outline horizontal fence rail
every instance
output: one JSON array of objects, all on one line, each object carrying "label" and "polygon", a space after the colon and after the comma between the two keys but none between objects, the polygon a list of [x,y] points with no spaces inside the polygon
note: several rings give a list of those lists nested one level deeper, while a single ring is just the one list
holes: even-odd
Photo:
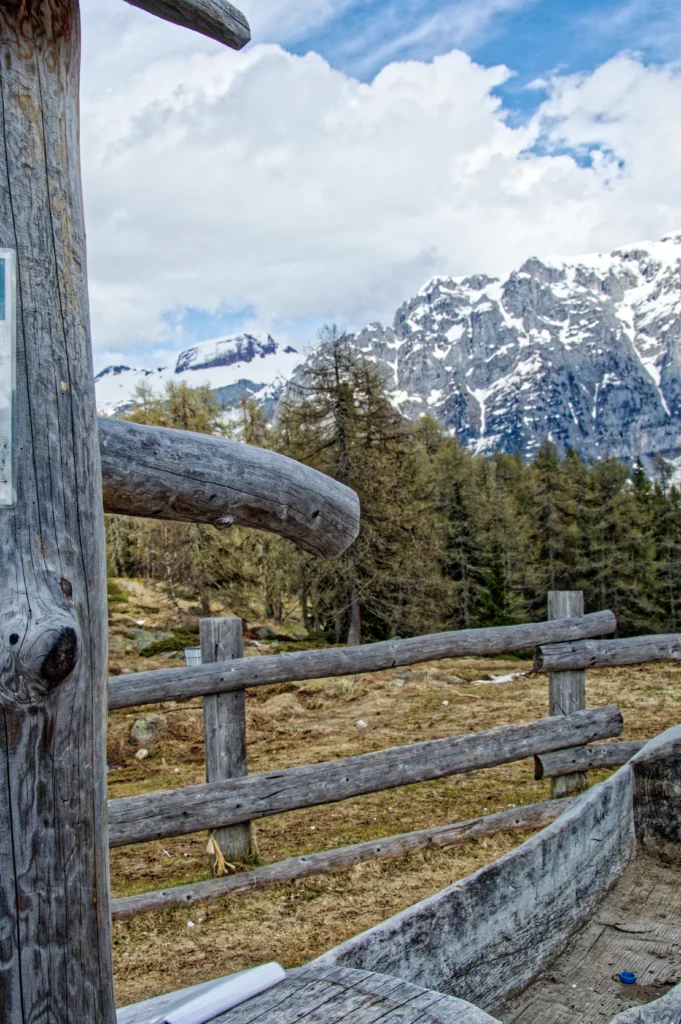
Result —
[{"label": "horizontal fence rail", "polygon": [[681,634],[668,634],[666,635],[649,635],[622,639],[606,640],[583,639],[577,642],[562,642],[542,644],[535,653],[534,671],[557,672],[598,667],[619,666],[665,660],[681,660]]},{"label": "horizontal fence rail", "polygon": [[624,724],[619,708],[612,706],[579,711],[567,716],[554,716],[523,724],[498,727],[488,731],[391,748],[338,760],[303,766],[214,783],[111,800],[109,804],[109,842],[112,847],[145,842],[234,824],[297,809],[335,802],[356,796],[520,760],[537,754],[618,736]]},{"label": "horizontal fence rail", "polygon": [[624,764],[644,746],[645,741],[623,741],[612,743],[592,744],[535,755],[535,779],[552,778],[577,771],[585,771],[591,768],[617,767]]},{"label": "horizontal fence rail", "polygon": [[146,912],[228,896],[310,876],[346,870],[360,863],[391,858],[429,848],[445,848],[503,831],[539,829],[549,824],[574,803],[575,797],[549,801],[500,812],[470,820],[398,835],[289,859],[230,876],[112,900],[112,918],[122,919]]},{"label": "horizontal fence rail", "polygon": [[616,627],[616,619],[611,611],[603,611],[581,616],[544,622],[439,633],[424,636],[379,642],[360,646],[288,653],[182,668],[157,670],[109,678],[109,710],[165,701],[179,701],[256,686],[384,670],[431,660],[467,656],[484,656],[521,650],[544,644],[553,644],[612,633]]}]

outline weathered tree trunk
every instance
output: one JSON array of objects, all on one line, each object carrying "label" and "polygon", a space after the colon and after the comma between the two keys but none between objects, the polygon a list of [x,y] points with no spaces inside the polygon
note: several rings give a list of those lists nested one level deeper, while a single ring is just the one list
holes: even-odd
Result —
[{"label": "weathered tree trunk", "polygon": [[105,730],[106,622],[105,565],[99,453],[90,347],[85,248],[79,164],[78,111],[80,31],[77,0],[2,0],[0,7],[0,119],[4,143],[0,156],[0,246],[17,252],[17,386],[13,417],[13,457],[16,504],[0,510],[2,581],[0,607],[0,1024],[113,1024],[115,1018],[111,970],[104,744]]},{"label": "weathered tree trunk", "polygon": [[311,629],[311,622],[308,603],[308,599],[309,595],[307,575],[303,566],[301,577],[301,606],[303,622],[304,627],[309,635]]},{"label": "weathered tree trunk", "polygon": [[659,635],[660,634],[607,640],[591,640],[562,642],[541,646],[536,650],[533,670],[560,673],[589,668],[637,664],[663,660],[681,660],[681,636],[677,634]]},{"label": "weathered tree trunk", "polygon": [[617,767],[625,763],[645,745],[645,741],[623,741],[611,743],[599,743],[564,749],[544,754],[535,755],[535,779],[551,778],[562,775],[585,771],[591,767]]}]

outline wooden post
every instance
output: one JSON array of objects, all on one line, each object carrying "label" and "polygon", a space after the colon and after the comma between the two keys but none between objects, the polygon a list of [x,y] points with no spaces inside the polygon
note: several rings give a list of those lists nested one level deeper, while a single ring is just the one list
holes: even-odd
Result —
[{"label": "wooden post", "polygon": [[[246,736],[245,689],[204,697],[204,728],[207,783],[242,777],[248,775]],[[243,635],[242,620],[237,617],[223,618],[203,618],[200,623],[201,654],[203,663],[243,658]],[[252,828],[250,821],[217,829],[214,838],[227,862],[247,861],[253,853]]]},{"label": "wooden post", "polygon": [[90,343],[85,241],[80,178],[78,109],[79,99],[80,23],[77,0],[1,0],[0,11],[0,248],[14,251],[4,269],[16,262],[17,291],[2,306],[16,328],[16,400],[1,444],[13,464],[10,499],[0,510],[1,590],[0,597],[0,1024],[115,1024],[109,913],[105,751],[107,642],[104,537],[99,452]]},{"label": "wooden post", "polygon": [[[549,716],[570,714],[586,707],[585,692],[585,674],[583,670],[549,673]],[[582,592],[564,591],[548,591],[547,611],[549,620],[584,615],[584,600]],[[555,777],[551,781],[551,796],[557,798],[580,792],[587,787],[587,772],[576,772]]]}]

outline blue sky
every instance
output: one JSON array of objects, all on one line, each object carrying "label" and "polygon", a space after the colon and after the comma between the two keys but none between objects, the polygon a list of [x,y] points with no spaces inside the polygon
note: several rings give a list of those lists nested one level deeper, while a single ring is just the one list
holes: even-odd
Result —
[{"label": "blue sky", "polygon": [[540,95],[526,87],[554,72],[571,73],[592,70],[623,50],[640,54],[647,63],[679,60],[681,39],[681,4],[676,0],[479,0],[471,3],[435,0],[356,0],[347,4],[322,24],[289,41],[284,26],[280,33],[290,52],[303,53],[310,49],[319,52],[334,66],[367,81],[389,61],[410,59],[429,60],[456,47],[464,49],[475,61],[485,65],[506,64],[516,75],[500,92],[510,107],[526,111],[537,104]]},{"label": "blue sky", "polygon": [[115,0],[84,0],[83,153],[96,362],[133,361],[154,365],[196,340],[242,329],[270,331],[284,341],[309,342],[319,325],[333,320],[353,330],[374,318],[386,319],[433,274],[506,271],[531,254],[570,255],[658,235],[681,227],[681,151],[675,142],[681,105],[681,2],[658,0],[242,0],[253,26],[253,42],[239,55]]}]

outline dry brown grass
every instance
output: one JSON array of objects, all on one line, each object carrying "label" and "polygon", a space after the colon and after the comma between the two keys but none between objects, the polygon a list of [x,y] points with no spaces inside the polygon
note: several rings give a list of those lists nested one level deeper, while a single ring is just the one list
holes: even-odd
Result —
[{"label": "dry brown grass", "polygon": [[[424,852],[388,862],[363,865],[337,875],[312,878],[193,907],[150,914],[114,924],[114,954],[118,1004],[124,1004],[271,959],[293,967],[504,854],[528,836],[502,834],[450,850]],[[248,694],[249,764],[252,772],[313,762],[541,717],[547,712],[547,677],[526,675],[507,684],[473,685],[473,681],[504,672],[528,672],[530,664],[513,659],[459,659],[402,670],[254,690]],[[265,819],[257,823],[257,840],[262,863],[465,818],[548,798],[550,785],[533,781],[533,763],[526,761]],[[204,781],[201,702],[196,703],[115,712],[110,715],[109,761],[123,767],[109,776],[111,797]],[[681,719],[681,666],[667,663],[639,668],[591,671],[587,676],[588,706],[619,703],[625,717],[624,739],[651,737]],[[209,877],[204,834],[111,851],[113,895],[125,895]],[[161,721],[147,760],[137,763],[129,728],[143,714],[157,715]],[[157,667],[122,651],[118,660],[135,668]],[[607,773],[592,773],[592,781],[600,781]]]}]

